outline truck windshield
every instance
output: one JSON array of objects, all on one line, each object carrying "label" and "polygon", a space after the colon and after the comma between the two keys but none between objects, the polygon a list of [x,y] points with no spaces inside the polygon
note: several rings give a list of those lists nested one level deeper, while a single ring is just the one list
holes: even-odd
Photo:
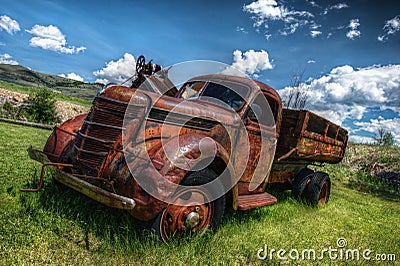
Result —
[{"label": "truck windshield", "polygon": [[[229,88],[223,85],[211,82],[206,83],[202,81],[198,81],[196,82],[189,82],[184,85],[181,90],[180,97],[188,100],[201,98],[203,100],[212,101],[217,103],[221,101],[225,103],[235,110],[239,110],[242,106],[244,102],[244,98],[248,95],[248,87],[239,86],[233,83]],[[213,99],[217,99],[217,101],[213,101]]]}]

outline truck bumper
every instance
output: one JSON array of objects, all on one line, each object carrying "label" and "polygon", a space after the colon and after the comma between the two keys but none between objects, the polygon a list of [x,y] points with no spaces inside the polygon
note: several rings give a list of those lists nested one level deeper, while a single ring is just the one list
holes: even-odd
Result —
[{"label": "truck bumper", "polygon": [[[96,186],[77,177],[72,174],[64,172],[61,167],[57,167],[57,163],[51,166],[55,166],[54,177],[57,181],[87,196],[109,207],[127,210],[131,210],[135,208],[136,203],[133,199],[110,192]],[[27,149],[30,158],[42,163],[46,163],[50,162],[47,156],[42,151],[36,150],[31,147]]]}]

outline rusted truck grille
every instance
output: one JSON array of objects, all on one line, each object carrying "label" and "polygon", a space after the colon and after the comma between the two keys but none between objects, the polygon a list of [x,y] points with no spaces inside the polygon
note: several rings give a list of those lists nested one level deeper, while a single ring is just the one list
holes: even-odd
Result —
[{"label": "rusted truck grille", "polygon": [[74,148],[76,153],[76,163],[85,175],[98,177],[105,161],[116,140],[120,137],[123,124],[124,115],[128,104],[124,102],[102,97],[96,97],[94,101],[93,106],[77,136]]}]

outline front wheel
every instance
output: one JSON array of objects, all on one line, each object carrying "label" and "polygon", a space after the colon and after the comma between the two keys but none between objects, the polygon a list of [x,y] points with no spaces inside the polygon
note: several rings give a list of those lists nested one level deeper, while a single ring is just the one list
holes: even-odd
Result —
[{"label": "front wheel", "polygon": [[[206,169],[189,174],[181,184],[188,188],[183,188],[175,193],[173,203],[168,205],[157,217],[152,227],[153,230],[164,243],[173,237],[180,236],[194,232],[200,232],[209,229],[213,230],[217,229],[221,221],[225,207],[225,195],[211,202],[210,201],[211,193],[201,186],[215,179],[217,176],[212,170]],[[216,185],[221,187],[216,189],[223,189],[221,184],[217,183]],[[181,204],[184,202],[190,202],[190,204]]]}]

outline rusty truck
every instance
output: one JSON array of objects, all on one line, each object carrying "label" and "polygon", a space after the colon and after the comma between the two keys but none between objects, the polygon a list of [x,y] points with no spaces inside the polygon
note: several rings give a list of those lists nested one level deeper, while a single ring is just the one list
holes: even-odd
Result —
[{"label": "rusty truck", "polygon": [[[105,86],[94,99],[89,113],[77,116],[55,127],[42,151],[30,147],[28,151],[31,158],[43,163],[38,188],[22,190],[31,192],[40,190],[43,184],[45,168],[51,166],[55,180],[107,206],[129,211],[137,224],[150,228],[164,241],[174,236],[211,229],[217,229],[226,208],[243,211],[277,203],[277,198],[269,193],[270,189],[291,190],[293,197],[313,205],[325,204],[329,199],[331,187],[330,177],[327,173],[311,170],[308,166],[317,163],[339,163],[343,158],[348,138],[348,132],[340,126],[310,111],[283,108],[279,94],[271,87],[261,82],[241,77],[222,74],[213,74],[194,77],[177,89],[167,77],[156,77],[154,64],[146,64],[144,57],[140,57],[136,65],[137,75],[131,86],[115,85]],[[206,138],[214,142],[212,156],[204,167],[197,168],[193,160],[202,154],[201,143]],[[270,118],[261,119],[262,111],[257,104],[259,100],[268,102]],[[229,179],[236,164],[244,168],[238,177]],[[261,158],[261,141],[266,143],[268,152]],[[226,172],[229,181],[212,182]],[[241,151],[248,147],[248,156],[244,160]],[[140,89],[147,79],[150,89]],[[180,186],[166,188],[165,181]],[[216,191],[224,193],[213,198],[212,194]],[[143,181],[151,180],[151,186],[143,185]],[[238,141],[245,135],[246,145]],[[262,171],[256,172],[257,165],[261,165]],[[182,204],[183,199],[194,204]],[[236,129],[241,123],[243,130]],[[174,155],[167,156],[170,149]],[[202,186],[211,182],[212,186]]]}]

